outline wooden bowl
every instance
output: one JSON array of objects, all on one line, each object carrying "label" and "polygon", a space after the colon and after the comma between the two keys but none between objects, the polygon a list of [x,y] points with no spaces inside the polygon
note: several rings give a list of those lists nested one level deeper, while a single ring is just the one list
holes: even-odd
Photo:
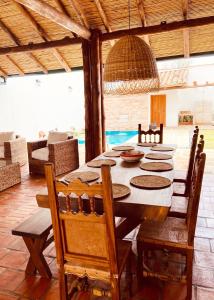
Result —
[{"label": "wooden bowl", "polygon": [[125,151],[121,152],[120,156],[124,161],[129,162],[136,162],[143,158],[144,154],[144,152],[135,150],[130,150],[132,151]]}]

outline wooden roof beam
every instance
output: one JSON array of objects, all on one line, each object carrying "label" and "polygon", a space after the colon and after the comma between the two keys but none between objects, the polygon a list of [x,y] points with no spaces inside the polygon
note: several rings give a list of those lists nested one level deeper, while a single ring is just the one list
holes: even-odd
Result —
[{"label": "wooden roof beam", "polygon": [[6,55],[7,58],[13,66],[15,66],[16,69],[19,74],[23,76],[26,74],[24,72],[19,66],[10,56]]},{"label": "wooden roof beam", "polygon": [[[16,46],[20,46],[21,45],[20,41],[8,27],[0,20],[0,27],[8,36],[14,43]],[[28,53],[28,55],[30,58],[31,59],[36,63],[38,67],[42,69],[42,70],[46,75],[48,72],[48,71],[41,63],[32,53]]]},{"label": "wooden roof beam", "polygon": [[[187,28],[183,29],[183,43],[184,53],[184,57],[187,58],[190,56],[190,39],[189,30],[190,29]],[[182,0],[182,9],[184,21],[188,19],[189,7],[189,0]]]},{"label": "wooden roof beam", "polygon": [[71,45],[77,44],[81,44],[82,40],[79,38],[72,38],[66,37],[68,38],[60,39],[62,40],[51,41],[34,44],[33,43],[26,45],[12,47],[8,47],[0,48],[0,56],[5,55],[13,54],[18,53],[27,53],[35,51],[47,50],[50,49],[54,51],[56,50],[55,48],[68,46]]},{"label": "wooden roof beam", "polygon": [[[137,6],[141,21],[141,23],[143,27],[147,26],[147,23],[146,18],[144,5],[143,0],[136,0],[136,2]],[[144,35],[144,40],[149,46],[150,44],[149,36],[148,35]]]},{"label": "wooden roof beam", "polygon": [[68,0],[68,2],[72,7],[74,10],[80,21],[87,29],[90,28],[89,24],[85,15],[80,5],[79,6],[79,2],[75,0]]},{"label": "wooden roof beam", "polygon": [[214,24],[214,16],[209,16],[207,17],[206,17],[191,19],[179,21],[168,23],[164,23],[162,24],[149,26],[145,27],[141,27],[123,30],[115,31],[110,33],[106,33],[102,34],[101,39],[103,41],[114,39],[118,39],[128,34],[133,35],[138,35],[153,34],[170,31],[185,29],[185,28],[189,28],[201,26],[212,24]]},{"label": "wooden roof beam", "polygon": [[0,66],[0,73],[5,79],[6,77],[7,79],[8,75]]},{"label": "wooden roof beam", "polygon": [[42,16],[49,19],[54,22],[63,27],[85,39],[90,39],[91,33],[87,28],[82,25],[79,24],[69,18],[68,16],[52,7],[52,6],[46,3],[41,0],[14,0],[17,2],[29,8],[37,13]]},{"label": "wooden roof beam", "polygon": [[[49,35],[46,32],[41,26],[40,24],[36,22],[36,21],[33,17],[28,11],[27,9],[20,4],[16,2],[14,2],[21,13],[26,17],[33,27],[38,34],[43,40],[44,41],[50,41],[51,39]],[[52,52],[54,56],[58,61],[63,68],[64,68],[66,72],[70,72],[71,70],[71,69],[66,61],[61,54],[57,49],[52,49]]]}]

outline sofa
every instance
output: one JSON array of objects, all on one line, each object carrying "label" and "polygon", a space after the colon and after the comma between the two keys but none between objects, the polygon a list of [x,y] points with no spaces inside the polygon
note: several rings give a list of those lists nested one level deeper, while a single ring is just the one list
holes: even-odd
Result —
[{"label": "sofa", "polygon": [[28,159],[27,150],[27,144],[26,139],[17,135],[12,131],[8,132],[0,132],[0,159],[3,159],[11,162],[14,163],[18,162],[21,166],[27,163]]}]

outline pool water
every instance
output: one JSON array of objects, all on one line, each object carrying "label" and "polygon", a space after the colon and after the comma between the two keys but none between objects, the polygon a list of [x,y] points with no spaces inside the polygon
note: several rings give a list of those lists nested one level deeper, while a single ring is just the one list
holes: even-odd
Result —
[{"label": "pool water", "polygon": [[[107,144],[111,144],[115,145],[124,143],[126,142],[133,137],[139,132],[135,131],[106,131],[106,142]],[[85,144],[85,140],[81,139],[81,141],[79,138],[79,144]]]}]

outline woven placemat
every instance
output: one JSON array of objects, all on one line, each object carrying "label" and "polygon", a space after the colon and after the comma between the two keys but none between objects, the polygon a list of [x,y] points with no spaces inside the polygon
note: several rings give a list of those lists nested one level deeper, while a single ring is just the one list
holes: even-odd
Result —
[{"label": "woven placemat", "polygon": [[150,153],[146,154],[145,158],[153,160],[165,160],[172,159],[172,155],[159,153]]},{"label": "woven placemat", "polygon": [[109,152],[105,152],[103,155],[107,157],[120,157],[120,152],[118,151],[111,151]]},{"label": "woven placemat", "polygon": [[[121,184],[114,183],[112,184],[113,194],[113,199],[116,200],[123,198],[129,195],[131,192],[130,188],[128,186]],[[96,199],[97,198],[101,199],[102,197],[100,195],[96,195]]]},{"label": "woven placemat", "polygon": [[83,171],[79,172],[75,172],[67,174],[63,179],[64,180],[68,182],[70,182],[78,178],[83,182],[89,182],[99,179],[100,175],[98,173],[90,171]]},{"label": "woven placemat", "polygon": [[90,167],[98,168],[102,166],[103,164],[112,166],[116,165],[116,162],[114,160],[110,159],[96,159],[98,160],[93,160],[87,163],[87,166]]},{"label": "woven placemat", "polygon": [[119,151],[125,151],[134,150],[134,147],[132,146],[127,146],[123,145],[125,146],[116,146],[112,148],[112,150]]},{"label": "woven placemat", "polygon": [[171,151],[175,150],[175,149],[171,147],[159,146],[154,146],[150,149],[153,151]]},{"label": "woven placemat", "polygon": [[143,142],[145,143],[139,143],[136,145],[144,147],[150,147],[158,145],[155,143],[151,143],[147,142],[149,143]]},{"label": "woven placemat", "polygon": [[159,172],[168,171],[172,170],[173,168],[172,164],[164,162],[150,162],[146,163],[141,163],[140,168],[147,171]]},{"label": "woven placemat", "polygon": [[153,175],[142,175],[134,177],[130,180],[130,183],[134,186],[139,188],[151,190],[162,189],[169,187],[171,185],[171,181],[167,178],[159,176]]}]

